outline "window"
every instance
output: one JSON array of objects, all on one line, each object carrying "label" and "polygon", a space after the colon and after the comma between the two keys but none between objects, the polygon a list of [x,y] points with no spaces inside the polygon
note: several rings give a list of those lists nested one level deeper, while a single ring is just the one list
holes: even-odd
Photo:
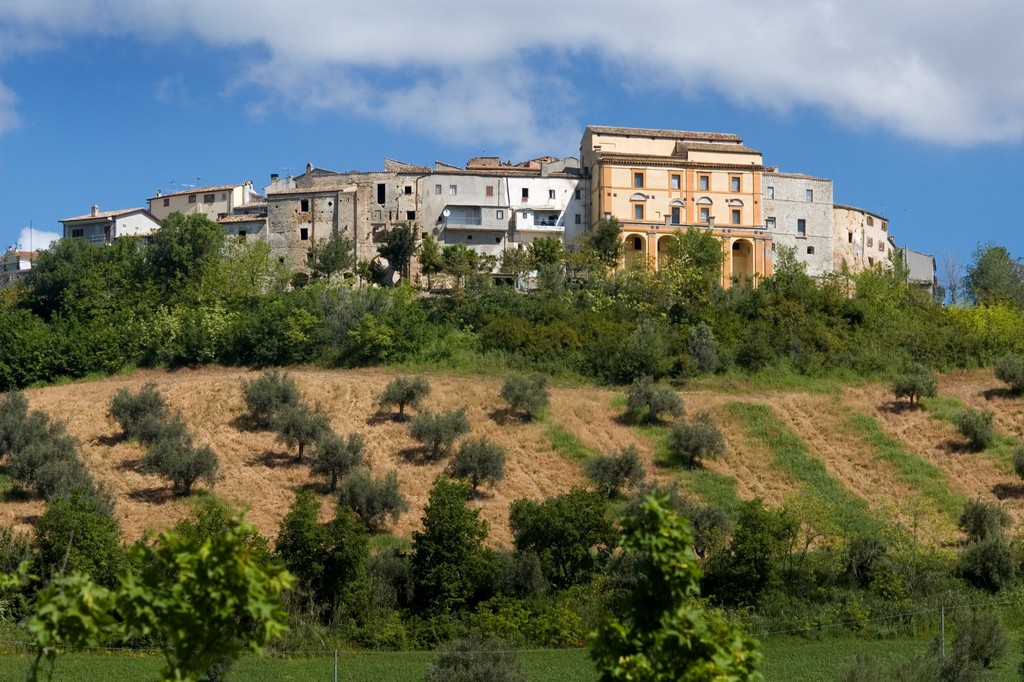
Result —
[{"label": "window", "polygon": [[738,209],[732,209],[731,212],[731,220],[732,224],[736,225],[740,224],[741,220],[741,211]]},{"label": "window", "polygon": [[806,219],[797,219],[797,237],[806,237]]},{"label": "window", "polygon": [[766,189],[766,197],[768,198],[772,198],[772,200],[775,196],[774,186],[767,186]]},{"label": "window", "polygon": [[581,190],[577,188],[574,192],[574,199],[579,200],[581,199]]},{"label": "window", "polygon": [[79,238],[84,237],[84,228],[73,228],[71,234],[72,238]]},{"label": "window", "polygon": [[674,190],[679,190],[681,187],[681,176],[677,174],[672,174],[670,177],[670,188]]},{"label": "window", "polygon": [[521,213],[521,219],[523,220],[527,220],[528,216],[528,212],[524,211],[522,212]]},{"label": "window", "polygon": [[807,202],[812,202],[813,200],[813,189],[806,189],[805,192],[805,197]]},{"label": "window", "polygon": [[881,240],[880,239],[878,245],[879,251],[885,251],[885,242]]},{"label": "window", "polygon": [[384,204],[386,200],[386,185],[383,183],[378,183],[376,186],[376,199],[378,204]]},{"label": "window", "polygon": [[549,189],[549,200],[555,200],[556,198],[556,190],[552,189]]},{"label": "window", "polygon": [[633,172],[633,188],[640,188],[644,187],[644,172]]},{"label": "window", "polygon": [[471,235],[467,235],[466,238],[467,241],[471,241],[473,239],[473,235],[469,234]]},{"label": "window", "polygon": [[450,185],[448,191],[449,195],[457,195],[457,185]]},{"label": "window", "polygon": [[523,201],[528,201],[529,197],[529,188],[527,187],[522,187],[521,197]]},{"label": "window", "polygon": [[308,212],[310,205],[309,199],[302,199],[300,202],[300,212]]},{"label": "window", "polygon": [[188,203],[192,204],[196,203],[196,195],[189,195],[188,199]]},{"label": "window", "polygon": [[407,195],[411,195],[412,193],[412,186],[407,185],[405,186],[404,187],[404,194]]},{"label": "window", "polygon": [[487,185],[485,189],[485,195],[488,197],[493,197],[494,195],[494,186],[492,185]]},{"label": "window", "polygon": [[699,178],[699,189],[703,191],[708,191],[710,187],[710,180],[709,176],[705,175],[701,175]]},{"label": "window", "polygon": [[169,198],[164,198],[163,201],[163,206],[169,206],[170,202]]},{"label": "window", "polygon": [[870,216],[868,216],[866,220],[868,226],[873,226],[873,218]]},{"label": "window", "polygon": [[644,220],[644,205],[638,203],[633,205],[633,218],[636,220]]},{"label": "window", "polygon": [[500,220],[504,218],[504,211],[501,209],[497,209],[496,212],[496,219]]},{"label": "window", "polygon": [[406,211],[406,219],[411,221],[415,219],[416,215],[416,211]]},{"label": "window", "polygon": [[245,230],[239,230],[238,233],[239,238],[243,241],[245,241],[247,235],[247,231]]},{"label": "window", "polygon": [[579,225],[580,224],[582,223],[582,218],[581,214],[575,214],[575,224]]},{"label": "window", "polygon": [[868,237],[866,241],[866,243],[868,247],[872,247],[874,245],[873,243],[873,239],[874,238]]},{"label": "window", "polygon": [[775,217],[766,217],[765,223],[766,229],[771,230],[775,230],[776,226],[776,221]]},{"label": "window", "polygon": [[204,197],[203,202],[206,203],[213,203],[215,200],[215,194],[205,194]]},{"label": "window", "polygon": [[300,228],[300,240],[304,240],[302,241],[308,240],[309,236],[309,232],[308,228]]},{"label": "window", "polygon": [[435,188],[435,194],[439,196],[442,192],[442,185],[436,183]]},{"label": "window", "polygon": [[680,207],[674,205],[671,209],[671,224],[675,225],[679,225],[681,221],[681,214]]},{"label": "window", "polygon": [[730,190],[733,192],[741,192],[741,178],[738,176],[730,176]]},{"label": "window", "polygon": [[809,255],[814,255],[815,251],[815,250],[814,246],[808,246],[805,252]]},{"label": "window", "polygon": [[868,257],[869,265],[869,266],[873,266],[874,264],[874,258],[872,257]]},{"label": "window", "polygon": [[495,243],[496,243],[500,244],[502,239],[499,235],[495,239]]},{"label": "window", "polygon": [[699,210],[699,221],[705,224],[710,222],[710,217],[709,208],[702,206]]}]

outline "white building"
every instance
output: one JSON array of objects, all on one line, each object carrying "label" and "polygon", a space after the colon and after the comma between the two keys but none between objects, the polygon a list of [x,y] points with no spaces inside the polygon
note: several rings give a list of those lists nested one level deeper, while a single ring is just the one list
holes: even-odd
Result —
[{"label": "white building", "polygon": [[237,208],[264,201],[264,197],[254,192],[252,182],[248,181],[242,184],[196,188],[164,195],[159,189],[155,196],[148,199],[149,212],[160,222],[173,212],[179,212],[185,215],[201,214],[214,221],[235,213]]},{"label": "white building", "polygon": [[10,248],[0,258],[0,272],[11,272],[22,271],[31,269],[33,262],[38,253]]},{"label": "white building", "polygon": [[94,204],[89,214],[61,220],[64,238],[84,238],[95,244],[109,244],[115,239],[127,236],[147,236],[159,229],[160,225],[157,219],[143,208],[134,208],[103,212],[100,211],[98,205]]},{"label": "white building", "polygon": [[776,264],[779,246],[794,248],[798,261],[806,265],[808,274],[815,277],[823,276],[833,271],[833,241],[834,235],[833,184],[831,180],[801,174],[781,173],[776,170],[763,172],[762,211],[766,228],[772,238],[772,262]]}]

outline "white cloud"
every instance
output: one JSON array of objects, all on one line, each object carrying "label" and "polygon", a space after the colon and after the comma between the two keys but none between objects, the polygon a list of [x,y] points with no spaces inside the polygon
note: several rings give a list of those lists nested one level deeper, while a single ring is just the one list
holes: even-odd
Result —
[{"label": "white cloud", "polygon": [[37,229],[22,228],[19,235],[17,244],[20,249],[25,251],[32,250],[36,251],[46,249],[54,242],[61,238],[60,234]]},{"label": "white cloud", "polygon": [[20,120],[16,110],[17,96],[0,81],[0,135],[18,126],[20,122]]},{"label": "white cloud", "polygon": [[[635,92],[673,92],[685,97],[714,92],[737,102],[779,113],[802,106],[819,109],[846,125],[884,128],[911,138],[957,145],[1022,140],[1024,129],[1024,43],[1017,34],[1024,23],[1024,4],[1016,0],[933,0],[927,3],[900,3],[887,0],[795,0],[781,4],[750,0],[711,3],[691,0],[636,0],[628,5],[608,0],[519,1],[513,5],[449,0],[393,0],[385,6],[317,0],[287,3],[276,0],[137,0],[129,4],[103,0],[10,0],[0,3],[0,20],[19,41],[5,47],[6,55],[89,34],[128,35],[154,43],[196,38],[214,47],[255,46],[265,56],[262,62],[238,67],[241,81],[266,87],[286,108],[311,113],[332,109],[349,110],[436,136],[533,149],[567,130],[577,131],[588,114],[571,108],[576,88],[560,80],[559,66],[569,60],[593,59],[592,68]],[[0,90],[0,132],[4,119]]]}]

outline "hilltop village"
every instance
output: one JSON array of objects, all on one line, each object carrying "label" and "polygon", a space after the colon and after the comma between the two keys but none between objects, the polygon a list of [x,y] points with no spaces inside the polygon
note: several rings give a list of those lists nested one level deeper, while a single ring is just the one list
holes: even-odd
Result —
[{"label": "hilltop village", "polygon": [[[885,217],[869,210],[833,203],[833,180],[788,172],[765,163],[760,153],[735,134],[588,126],[581,140],[579,158],[542,157],[515,164],[492,156],[470,158],[464,167],[436,162],[432,168],[385,159],[382,171],[332,171],[308,164],[303,174],[283,178],[274,173],[260,194],[251,182],[156,193],[141,207],[104,211],[95,203],[88,213],[61,220],[63,238],[82,238],[101,245],[123,236],[151,234],[171,212],[204,215],[222,225],[230,236],[268,242],[274,255],[302,271],[309,246],[337,231],[352,239],[356,261],[374,259],[383,236],[397,225],[410,225],[421,238],[431,234],[442,247],[459,244],[500,261],[505,251],[525,248],[538,237],[556,237],[570,250],[604,218],[615,217],[622,225],[623,265],[657,270],[676,229],[710,229],[721,240],[724,258],[722,285],[755,284],[770,273],[780,247],[791,248],[812,277],[890,266],[893,251],[900,249],[911,280],[929,291],[935,284],[935,258],[897,244]],[[12,249],[3,256],[4,272],[30,269],[33,254]],[[415,261],[410,276],[419,279]]]}]

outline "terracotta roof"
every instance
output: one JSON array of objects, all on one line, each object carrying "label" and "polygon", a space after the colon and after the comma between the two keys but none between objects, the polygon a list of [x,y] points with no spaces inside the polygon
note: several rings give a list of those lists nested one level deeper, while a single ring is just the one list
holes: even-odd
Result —
[{"label": "terracotta roof", "polygon": [[725,141],[741,143],[742,139],[735,134],[727,133],[670,130],[597,126],[587,126],[587,129],[596,134],[654,138],[665,139],[687,140],[715,142],[721,142]]},{"label": "terracotta roof", "polygon": [[80,216],[59,220],[63,223],[76,221],[99,220],[117,217],[137,212],[144,212],[145,208],[132,208],[110,211],[98,212],[94,215],[90,213]]},{"label": "terracotta roof", "polygon": [[215,186],[189,189],[168,194],[161,194],[149,198],[150,201],[157,199],[179,196],[232,190],[243,185],[229,185],[227,186]]}]

